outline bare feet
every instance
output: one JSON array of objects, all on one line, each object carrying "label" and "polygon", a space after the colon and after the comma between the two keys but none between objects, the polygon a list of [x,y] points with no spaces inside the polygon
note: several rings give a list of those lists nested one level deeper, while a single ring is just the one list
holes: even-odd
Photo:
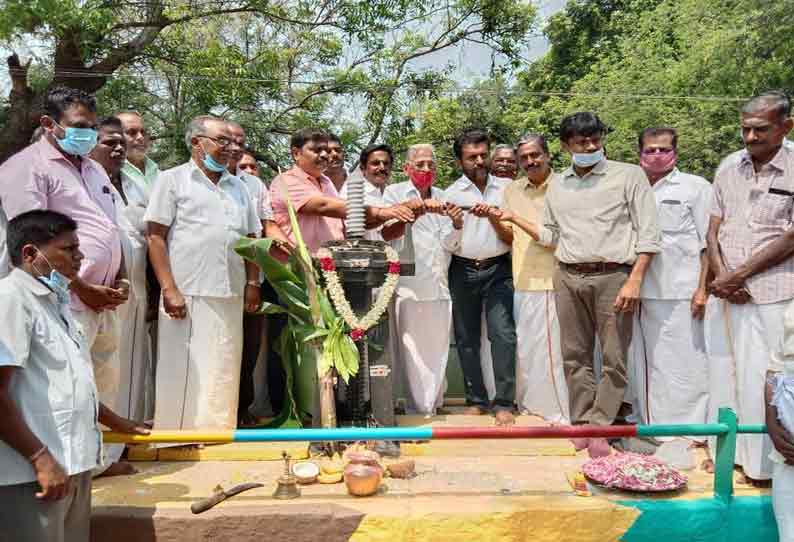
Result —
[{"label": "bare feet", "polygon": [[710,459],[706,459],[701,463],[700,468],[707,473],[713,474],[715,469],[714,462]]},{"label": "bare feet", "polygon": [[754,479],[750,477],[745,474],[741,474],[737,480],[737,484],[750,485],[756,488],[770,488],[772,484],[772,480],[762,480]]},{"label": "bare feet", "polygon": [[482,415],[486,412],[482,407],[476,405],[472,405],[465,408],[463,412],[464,415],[475,416]]},{"label": "bare feet", "polygon": [[591,458],[596,458],[608,456],[611,452],[611,448],[607,440],[603,438],[590,438],[588,446],[588,453]]},{"label": "bare feet", "polygon": [[512,413],[508,410],[498,410],[495,414],[495,418],[497,426],[509,426],[515,424],[515,418]]},{"label": "bare feet", "polygon": [[108,477],[124,475],[128,475],[137,474],[139,471],[130,463],[126,461],[120,461],[110,465],[106,470],[99,475],[101,477]]}]

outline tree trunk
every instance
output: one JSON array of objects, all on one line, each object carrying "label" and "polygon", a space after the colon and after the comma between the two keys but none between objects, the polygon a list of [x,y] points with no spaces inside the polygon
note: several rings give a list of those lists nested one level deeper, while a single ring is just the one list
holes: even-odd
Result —
[{"label": "tree trunk", "polygon": [[13,54],[6,59],[12,84],[12,88],[9,97],[9,103],[6,113],[7,117],[5,125],[0,135],[0,164],[29,144],[30,139],[38,123],[43,110],[43,93],[35,93],[27,84],[27,74],[30,63],[22,65],[17,55]]}]

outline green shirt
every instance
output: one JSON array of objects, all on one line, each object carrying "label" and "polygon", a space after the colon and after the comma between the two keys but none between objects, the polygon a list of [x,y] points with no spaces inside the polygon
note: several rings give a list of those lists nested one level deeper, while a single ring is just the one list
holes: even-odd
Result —
[{"label": "green shirt", "polygon": [[147,157],[145,158],[145,172],[142,172],[135,166],[128,161],[126,161],[121,171],[122,175],[127,177],[147,190],[151,190],[153,184],[160,172],[159,167],[154,161]]}]

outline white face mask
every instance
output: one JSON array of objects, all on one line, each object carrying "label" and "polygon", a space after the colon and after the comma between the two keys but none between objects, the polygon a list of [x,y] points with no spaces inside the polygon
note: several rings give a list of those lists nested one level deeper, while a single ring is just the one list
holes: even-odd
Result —
[{"label": "white face mask", "polygon": [[70,303],[70,295],[69,288],[71,280],[54,268],[42,251],[39,252],[51,269],[49,276],[44,275],[34,264],[34,268],[40,275],[36,278],[56,294],[59,304],[66,305]]}]

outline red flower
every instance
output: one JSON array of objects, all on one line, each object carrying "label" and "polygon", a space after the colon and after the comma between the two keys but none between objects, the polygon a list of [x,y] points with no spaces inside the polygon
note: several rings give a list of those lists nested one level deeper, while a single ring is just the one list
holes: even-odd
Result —
[{"label": "red flower", "polygon": [[390,262],[388,266],[388,273],[391,274],[399,274],[400,272],[400,263],[398,262]]},{"label": "red flower", "polygon": [[335,271],[335,264],[333,259],[331,258],[321,258],[320,261],[321,269],[324,271],[331,272]]},{"label": "red flower", "polygon": [[362,339],[365,333],[364,329],[356,328],[355,329],[351,330],[350,335],[351,339],[355,342],[357,342]]}]

